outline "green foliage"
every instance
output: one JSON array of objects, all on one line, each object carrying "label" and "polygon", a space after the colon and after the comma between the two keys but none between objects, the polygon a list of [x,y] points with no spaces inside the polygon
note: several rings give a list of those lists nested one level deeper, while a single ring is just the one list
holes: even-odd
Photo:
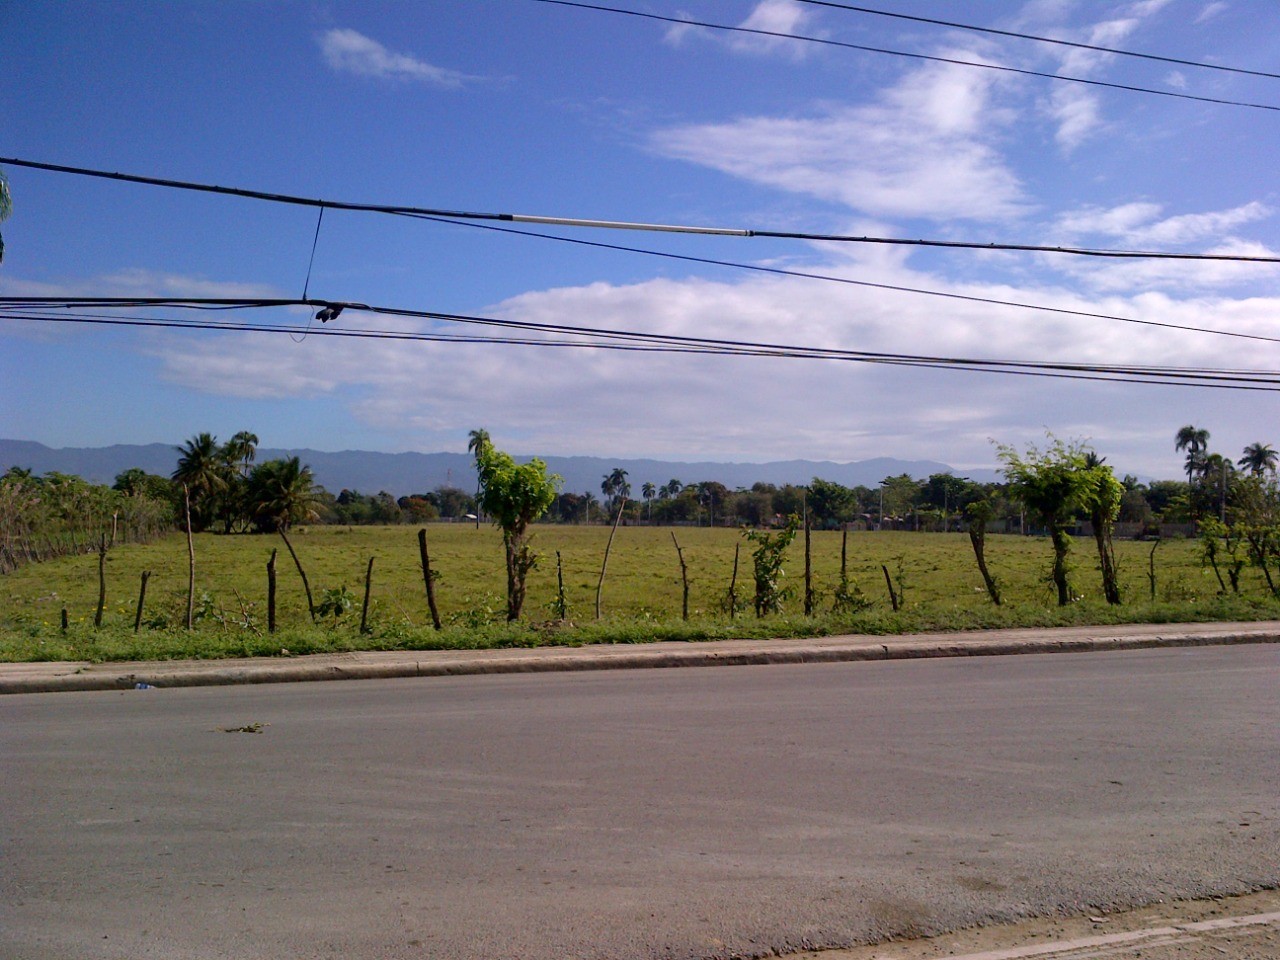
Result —
[{"label": "green foliage", "polygon": [[[444,574],[438,600],[445,629],[436,634],[427,613],[416,537],[404,527],[306,527],[291,533],[307,556],[308,573],[320,584],[349,584],[363,576],[370,555],[378,558],[369,636],[359,636],[352,614],[312,627],[303,592],[281,571],[276,634],[256,633],[240,613],[265,609],[267,560],[273,545],[257,537],[197,534],[197,595],[223,600],[190,632],[185,631],[186,536],[172,533],[149,545],[119,544],[111,551],[108,602],[102,630],[91,630],[97,597],[96,556],[67,556],[0,575],[0,659],[124,660],[181,657],[228,657],[368,649],[433,649],[865,633],[1148,622],[1280,619],[1280,601],[1273,598],[1260,568],[1248,563],[1240,573],[1240,592],[1220,596],[1213,572],[1201,568],[1199,544],[1193,540],[1165,540],[1157,553],[1160,602],[1146,602],[1149,542],[1116,541],[1121,587],[1132,600],[1119,608],[1107,605],[1097,582],[1081,585],[1082,600],[1062,608],[1045,602],[1040,579],[1046,538],[987,533],[987,551],[1000,571],[1004,604],[995,608],[982,588],[966,534],[850,532],[848,578],[868,592],[902,556],[910,577],[910,607],[896,614],[880,601],[860,611],[731,620],[718,612],[732,569],[735,546],[746,543],[736,530],[687,527],[679,533],[691,579],[689,622],[681,622],[681,582],[668,528],[634,527],[615,546],[611,566],[610,617],[596,624],[505,623],[501,532],[464,523],[432,526],[432,566]],[[607,529],[597,526],[538,526],[542,549],[562,553],[566,601],[571,610],[590,608]],[[839,582],[841,534],[835,531],[813,532],[814,577],[833,586]],[[545,616],[557,594],[554,564],[529,575],[528,603]],[[141,634],[132,634],[140,571],[152,571]],[[72,624],[65,637],[59,629],[59,612],[66,605]]]},{"label": "green foliage", "polygon": [[832,529],[852,519],[857,509],[857,498],[854,491],[840,484],[815,477],[810,482],[806,503],[812,529]]},{"label": "green foliage", "polygon": [[473,438],[483,435],[484,441],[474,444],[480,488],[479,502],[481,507],[503,534],[507,572],[507,618],[512,621],[519,619],[525,596],[528,575],[535,567],[537,558],[525,541],[528,526],[544,514],[554,500],[561,478],[556,475],[547,475],[545,462],[535,458],[527,464],[517,464],[511,456],[495,448],[484,430],[471,431]]},{"label": "green foliage", "polygon": [[759,530],[743,529],[743,534],[749,542],[757,544],[752,553],[755,594],[754,604],[757,617],[779,613],[784,600],[793,592],[780,586],[784,572],[783,565],[785,552],[795,538],[801,522],[797,515],[792,514],[783,529],[771,533]]},{"label": "green foliage", "polygon": [[314,478],[309,467],[301,465],[298,457],[263,462],[254,467],[248,477],[246,487],[246,509],[255,527],[264,532],[287,530],[296,525],[316,518],[318,498],[314,486]]},{"label": "green foliage", "polygon": [[0,477],[0,575],[21,565],[91,551],[104,533],[110,543],[147,542],[165,533],[173,523],[172,505],[165,499],[142,493],[133,495],[101,485],[91,484],[75,476],[51,472],[39,477],[15,466]]},{"label": "green foliage", "polygon": [[327,589],[321,592],[319,601],[316,606],[316,614],[320,617],[332,617],[336,621],[351,610],[355,599],[344,584],[340,587]]},{"label": "green foliage", "polygon": [[856,581],[851,579],[847,575],[842,577],[832,594],[832,613],[840,616],[854,614],[870,609],[873,605],[872,601],[867,598]]},{"label": "green foliage", "polygon": [[480,505],[493,523],[506,533],[524,533],[530,524],[543,515],[554,500],[561,478],[557,475],[547,475],[545,462],[536,458],[525,464],[517,464],[512,457],[488,444],[477,454],[481,487]]},{"label": "green foliage", "polygon": [[1042,450],[1032,445],[1023,455],[1011,446],[1002,445],[997,448],[1011,496],[1020,501],[1047,526],[1054,548],[1054,559],[1050,578],[1056,589],[1059,605],[1066,605],[1077,597],[1069,582],[1068,554],[1072,543],[1067,530],[1078,513],[1088,514],[1093,522],[1098,543],[1105,593],[1109,603],[1119,603],[1120,598],[1110,540],[1110,530],[1124,494],[1124,487],[1095,454],[1080,442],[1066,443],[1050,435],[1050,444]]}]

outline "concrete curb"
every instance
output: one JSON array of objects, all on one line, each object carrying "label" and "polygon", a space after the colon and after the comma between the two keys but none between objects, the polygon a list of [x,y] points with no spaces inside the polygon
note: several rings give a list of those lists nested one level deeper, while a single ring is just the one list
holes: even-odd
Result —
[{"label": "concrete curb", "polygon": [[231,667],[220,661],[169,663],[88,664],[0,664],[0,694],[96,691],[132,689],[140,683],[156,688],[544,672],[870,661],[1108,651],[1270,643],[1280,643],[1280,626],[1269,624],[1264,628],[1217,632],[1177,632],[1150,634],[1082,636],[1076,631],[1035,631],[1036,636],[938,635],[890,638],[823,638],[807,641],[714,641],[692,644],[665,643],[646,646],[596,646],[539,650],[445,651],[411,651],[349,655],[322,654],[309,657],[240,661]]}]

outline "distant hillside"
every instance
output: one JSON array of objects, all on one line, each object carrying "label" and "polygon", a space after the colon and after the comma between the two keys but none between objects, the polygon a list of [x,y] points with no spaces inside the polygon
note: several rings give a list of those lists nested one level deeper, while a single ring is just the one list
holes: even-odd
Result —
[{"label": "distant hillside", "polygon": [[[584,457],[543,457],[551,471],[563,476],[565,491],[599,493],[601,478],[617,466],[627,471],[636,496],[645,481],[660,486],[673,478],[685,483],[715,480],[732,489],[759,482],[804,484],[816,477],[850,486],[876,486],[884,477],[906,473],[919,479],[953,469],[940,462],[880,458],[848,463],[800,460],[753,463],[682,462],[647,459]],[[316,450],[260,448],[258,460],[296,456],[311,467],[319,483],[334,493],[346,488],[370,494],[385,490],[396,496],[428,491],[444,484],[469,489],[474,486],[474,467],[470,455],[453,453],[386,453],[363,451],[322,452]],[[175,468],[178,455],[174,444],[119,445],[97,448],[51,448],[37,442],[0,439],[0,472],[17,465],[39,474],[54,471],[78,475],[96,483],[111,483],[116,475],[133,466],[168,477]],[[997,478],[993,470],[967,471],[969,478],[983,483]]]}]

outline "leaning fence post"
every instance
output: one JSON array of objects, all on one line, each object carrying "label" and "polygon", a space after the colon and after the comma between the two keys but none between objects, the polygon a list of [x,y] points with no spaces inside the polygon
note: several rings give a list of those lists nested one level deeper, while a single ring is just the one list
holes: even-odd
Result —
[{"label": "leaning fence post", "polygon": [[98,563],[99,593],[94,622],[95,629],[101,628],[106,596],[105,566],[107,551],[106,535],[104,531],[100,536],[98,551]]},{"label": "leaning fence post", "polygon": [[428,553],[426,531],[425,527],[419,529],[418,536],[421,562],[428,604],[434,629],[441,630],[442,624],[437,607],[434,589],[434,576],[431,570]]},{"label": "leaning fence post", "polygon": [[276,630],[276,595],[277,591],[276,568],[277,549],[273,548],[268,562],[266,566],[268,581],[268,631],[273,634]]},{"label": "leaning fence post", "polygon": [[135,617],[134,632],[139,633],[144,606],[145,596],[147,585],[150,575],[150,571],[143,570],[141,576],[140,589]]},{"label": "leaning fence post", "polygon": [[368,633],[367,622],[367,618],[371,589],[372,572],[374,563],[374,557],[370,557],[366,574],[364,596],[362,608],[360,631],[362,635]]}]

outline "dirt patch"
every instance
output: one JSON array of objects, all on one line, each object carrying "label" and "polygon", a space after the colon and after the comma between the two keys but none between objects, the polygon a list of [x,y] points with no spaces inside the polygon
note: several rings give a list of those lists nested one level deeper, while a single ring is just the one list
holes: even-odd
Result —
[{"label": "dirt patch", "polygon": [[[976,928],[930,938],[898,941],[857,948],[792,954],[786,960],[978,960],[1004,960],[1072,960],[1085,957],[1118,960],[1140,957],[1144,960],[1273,960],[1280,957],[1280,890],[1268,890],[1248,895],[1197,901],[1172,901],[1130,911],[1072,917],[1041,918],[1014,924]],[[1271,922],[1231,925],[1235,920],[1273,914]],[[982,878],[956,878],[963,887]]]}]

